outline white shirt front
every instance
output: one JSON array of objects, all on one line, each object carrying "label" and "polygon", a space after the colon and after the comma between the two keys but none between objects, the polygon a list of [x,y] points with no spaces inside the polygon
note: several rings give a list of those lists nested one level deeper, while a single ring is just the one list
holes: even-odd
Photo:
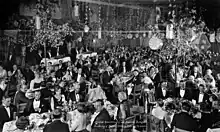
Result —
[{"label": "white shirt front", "polygon": [[162,93],[165,98],[166,95],[166,90],[164,89],[162,89]]},{"label": "white shirt front", "polygon": [[200,92],[198,102],[199,103],[203,102],[203,100],[204,94],[201,94]]},{"label": "white shirt front", "polygon": [[76,100],[76,102],[80,102],[79,101],[80,97],[79,99],[79,94],[75,94]]},{"label": "white shirt front", "polygon": [[180,91],[180,95],[182,99],[183,98],[185,94],[185,90],[181,89]]},{"label": "white shirt front", "polygon": [[10,111],[10,107],[5,107],[6,110],[9,117],[10,119],[11,116]]},{"label": "white shirt front", "polygon": [[81,74],[78,74],[77,77],[77,82],[80,82]]},{"label": "white shirt front", "polygon": [[151,80],[152,79],[147,76],[145,76],[143,80],[145,84],[151,84],[152,83],[153,85],[153,81]]},{"label": "white shirt front", "polygon": [[98,115],[99,115],[100,112],[95,112],[91,117],[91,125],[92,127],[93,123]]},{"label": "white shirt front", "polygon": [[40,101],[38,101],[34,100],[33,103],[33,108],[35,109],[40,107]]},{"label": "white shirt front", "polygon": [[126,67],[123,67],[123,73],[126,73]]}]

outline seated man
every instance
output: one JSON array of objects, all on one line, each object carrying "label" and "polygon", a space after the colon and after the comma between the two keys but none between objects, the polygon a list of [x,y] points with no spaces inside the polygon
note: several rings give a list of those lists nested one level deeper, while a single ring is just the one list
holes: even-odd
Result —
[{"label": "seated man", "polygon": [[0,118],[1,116],[0,121],[0,131],[1,131],[5,122],[7,122],[12,121],[14,117],[13,116],[14,112],[16,112],[16,108],[12,106],[11,105],[11,98],[8,96],[3,96],[2,103],[2,105],[0,107]]},{"label": "seated man", "polygon": [[187,102],[183,102],[182,105],[182,112],[179,113],[174,115],[171,125],[171,128],[175,130],[175,132],[179,132],[183,131],[188,132],[196,131],[198,127],[197,121],[190,115],[189,116],[189,112],[191,108],[190,104]]},{"label": "seated man", "polygon": [[44,127],[43,132],[68,132],[70,131],[69,128],[68,124],[64,123],[61,121],[62,115],[62,114],[61,110],[57,109],[55,109],[53,113],[54,121],[53,119],[52,123],[49,124]]},{"label": "seated man", "polygon": [[34,99],[32,101],[28,102],[28,103],[24,111],[24,114],[27,116],[31,114],[32,113],[44,113],[49,111],[50,110],[50,106],[49,102],[45,100],[42,98],[41,97],[41,91],[37,90],[36,90],[34,94]]},{"label": "seated man", "polygon": [[27,90],[27,85],[22,85],[20,88],[19,92],[18,90],[15,96],[14,101],[15,106],[16,106],[23,103],[28,103],[30,101],[25,95],[25,94]]}]

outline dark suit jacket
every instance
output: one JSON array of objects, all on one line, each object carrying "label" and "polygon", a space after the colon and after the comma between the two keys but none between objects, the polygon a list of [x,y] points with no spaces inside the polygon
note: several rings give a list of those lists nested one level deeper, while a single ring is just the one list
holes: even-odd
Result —
[{"label": "dark suit jacket", "polygon": [[40,64],[41,60],[43,59],[43,55],[40,56],[38,53],[35,55],[36,64]]},{"label": "dark suit jacket", "polygon": [[198,72],[197,71],[197,75],[195,76],[193,71],[191,72],[190,72],[189,76],[194,76],[195,78],[195,79],[203,77],[201,76],[203,75]]},{"label": "dark suit jacket", "polygon": [[103,74],[102,72],[102,79],[101,77],[102,81],[102,82],[104,86],[108,86],[108,84],[112,79],[112,75],[110,73],[110,76],[106,70]]},{"label": "dark suit jacket", "polygon": [[70,132],[68,124],[64,123],[59,120],[57,120],[53,121],[53,122],[49,124],[44,127],[43,132]]},{"label": "dark suit jacket", "polygon": [[212,114],[210,113],[202,113],[202,116],[199,122],[200,126],[197,132],[206,132],[208,128],[211,128],[212,126]]},{"label": "dark suit jacket", "polygon": [[164,96],[162,92],[162,88],[160,87],[159,86],[155,92],[157,93],[155,93],[156,99],[165,99],[170,97],[173,95],[169,92],[171,91],[166,91],[166,95]]},{"label": "dark suit jacket", "polygon": [[[36,112],[33,107],[33,102],[34,100],[30,101],[29,101],[24,111],[24,115],[28,116],[29,115],[32,113],[38,113],[40,112]],[[40,99],[40,106],[41,110],[40,113],[44,113],[49,111],[47,110],[50,110],[50,106],[49,102],[43,99]]]},{"label": "dark suit jacket", "polygon": [[[73,100],[71,101],[76,101],[75,91],[72,91],[74,92],[69,93],[69,99]],[[84,102],[84,98],[83,95],[79,94],[79,102]]]},{"label": "dark suit jacket", "polygon": [[[198,104],[199,98],[200,91],[198,90],[196,90],[195,94],[193,96],[194,98],[197,102]],[[206,93],[204,93],[203,101],[201,102],[209,102],[209,95]]]},{"label": "dark suit jacket", "polygon": [[[186,99],[191,101],[192,99],[192,95],[189,89],[185,89],[185,93],[183,97],[183,99]],[[177,88],[176,90],[176,94],[175,94],[177,98],[181,98],[180,93],[180,88]]]},{"label": "dark suit jacket", "polygon": [[0,108],[0,118],[1,116],[0,121],[0,131],[2,129],[5,122],[8,122],[13,120],[13,113],[16,112],[16,108],[14,106],[10,106],[10,118],[8,115],[6,110],[4,106],[1,105]]},{"label": "dark suit jacket", "polygon": [[111,119],[109,114],[107,110],[105,109],[103,109],[97,116],[94,121],[92,125],[91,126],[91,132],[106,132],[106,129],[107,131],[109,125],[108,124],[110,123]]},{"label": "dark suit jacket", "polygon": [[92,73],[92,69],[90,68],[89,70],[89,68],[85,66],[84,68],[83,66],[83,72],[86,76],[87,81],[89,78],[90,76],[91,78]]},{"label": "dark suit jacket", "polygon": [[28,103],[30,100],[24,95],[26,94],[21,91],[18,91],[15,96],[15,100],[14,98],[15,102],[14,101],[15,105],[16,106],[19,104],[24,103]]},{"label": "dark suit jacket", "polygon": [[182,113],[176,114],[174,115],[171,125],[172,129],[173,127],[189,131],[196,131],[198,127],[197,121],[190,115],[189,114],[185,112],[180,112]]}]

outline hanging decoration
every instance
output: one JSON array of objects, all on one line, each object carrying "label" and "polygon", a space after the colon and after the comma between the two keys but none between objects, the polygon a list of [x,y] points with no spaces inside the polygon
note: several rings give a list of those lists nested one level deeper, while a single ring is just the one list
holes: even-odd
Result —
[{"label": "hanging decoration", "polygon": [[157,50],[161,48],[162,48],[163,44],[163,41],[155,36],[154,36],[150,39],[149,43],[149,47],[153,50]]},{"label": "hanging decoration", "polygon": [[161,17],[161,11],[160,7],[157,6],[156,9],[156,23],[158,24]]},{"label": "hanging decoration", "polygon": [[167,24],[166,31],[166,38],[169,39],[174,39],[174,26],[171,22],[171,24]]},{"label": "hanging decoration", "polygon": [[77,1],[75,1],[74,10],[74,15],[75,17],[79,17],[79,7]]},{"label": "hanging decoration", "polygon": [[36,28],[38,31],[41,27],[41,20],[40,16],[36,15],[36,21],[35,19],[36,23]]},{"label": "hanging decoration", "polygon": [[[36,19],[36,29],[39,29],[33,35],[32,42],[28,44],[28,48],[29,46],[31,49],[31,51],[36,49],[46,44],[47,46],[52,47],[58,47],[61,45],[63,45],[63,42],[66,36],[72,36],[74,32],[74,30],[70,27],[68,23],[62,25],[58,25],[53,22],[51,18],[52,7],[51,9],[50,6],[40,4],[39,2],[36,6],[37,12],[38,17],[34,18]],[[40,23],[39,21],[40,18]]]},{"label": "hanging decoration", "polygon": [[213,32],[209,34],[209,39],[211,43],[214,43],[215,41],[215,32]]}]

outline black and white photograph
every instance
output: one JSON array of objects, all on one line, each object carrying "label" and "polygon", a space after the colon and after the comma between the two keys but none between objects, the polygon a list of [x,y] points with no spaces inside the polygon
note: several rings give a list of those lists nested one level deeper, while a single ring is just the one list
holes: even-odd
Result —
[{"label": "black and white photograph", "polygon": [[220,0],[0,0],[0,125],[0,132],[220,132]]}]

